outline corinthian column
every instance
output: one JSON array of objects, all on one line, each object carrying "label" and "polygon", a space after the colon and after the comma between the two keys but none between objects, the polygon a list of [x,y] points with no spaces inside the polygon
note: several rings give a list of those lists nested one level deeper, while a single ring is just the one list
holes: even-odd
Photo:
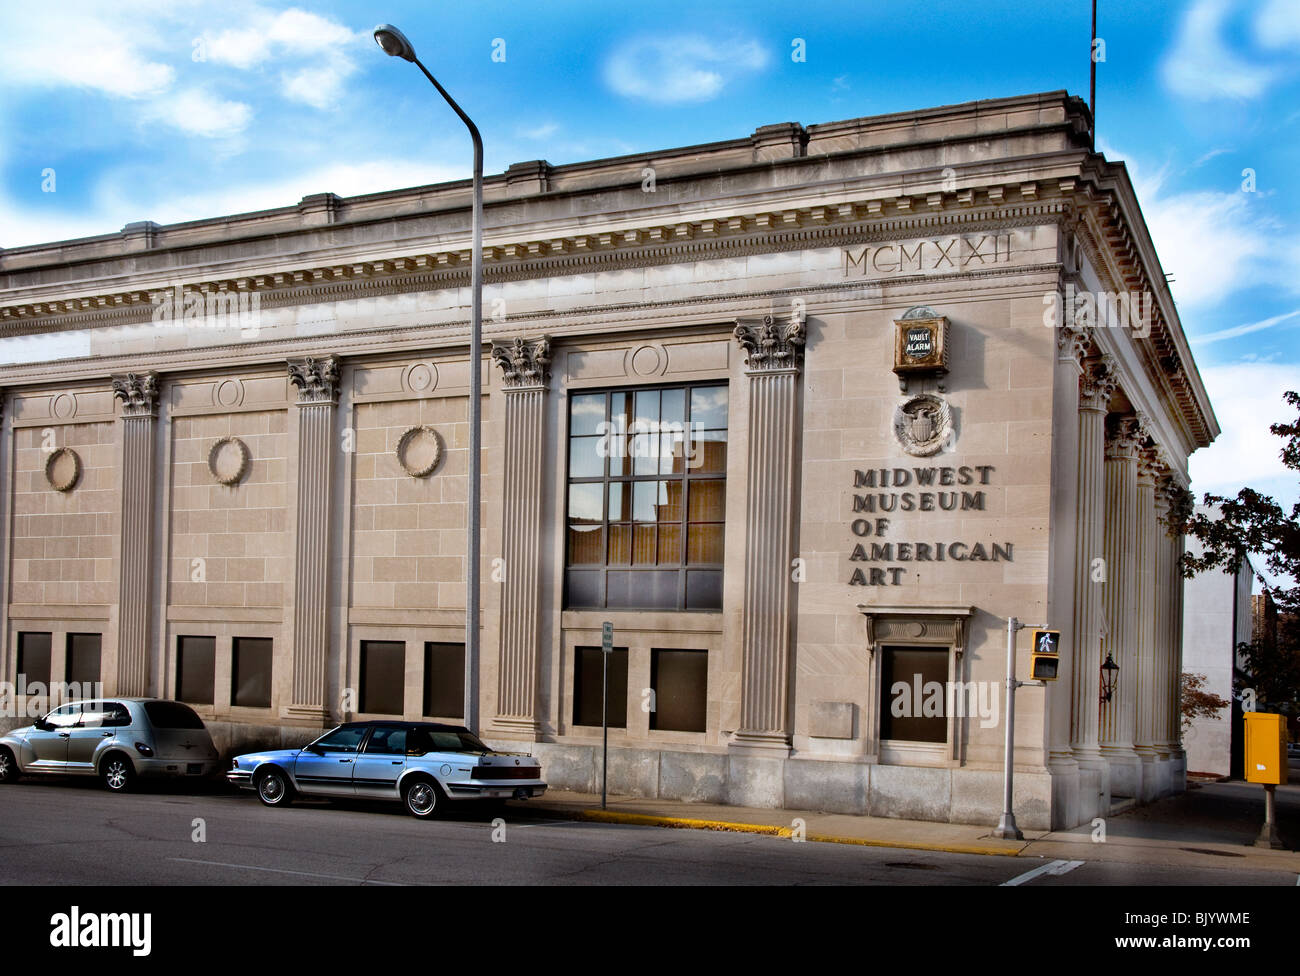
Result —
[{"label": "corinthian column", "polygon": [[121,547],[117,646],[118,662],[115,688],[108,688],[109,693],[127,696],[145,696],[152,693],[149,673],[154,492],[156,470],[154,444],[157,414],[158,382],[155,372],[117,374],[111,379],[114,396],[121,401],[123,426]]},{"label": "corinthian column", "polygon": [[806,334],[802,313],[780,324],[769,315],[760,321],[739,321],[733,334],[745,352],[748,378],[748,435],[744,589],[741,723],[732,744],[789,753],[788,695],[790,655],[791,563],[793,556],[794,498],[797,482],[798,386]]},{"label": "corinthian column", "polygon": [[[1052,518],[1054,557],[1062,565],[1054,574],[1050,597],[1049,620],[1062,630],[1061,655],[1068,673],[1079,646],[1078,636],[1067,623],[1073,618],[1075,596],[1074,565],[1076,551],[1079,430],[1080,424],[1079,385],[1084,359],[1091,345],[1087,330],[1064,324],[1056,330],[1057,356],[1053,389]],[[1073,769],[1076,764],[1071,748],[1071,683],[1064,681],[1049,683],[1046,692],[1049,714],[1049,766],[1059,770]],[[1078,803],[1077,791],[1053,806],[1072,810]]]},{"label": "corinthian column", "polygon": [[493,723],[494,731],[535,738],[540,728],[537,712],[537,696],[540,622],[539,613],[541,504],[545,458],[545,401],[550,375],[550,349],[549,336],[530,342],[521,338],[493,344],[492,357],[503,373],[505,410],[502,552],[504,567],[501,603],[497,693],[497,713]]},{"label": "corinthian column", "polygon": [[285,713],[290,717],[324,721],[328,717],[327,696],[329,648],[328,581],[334,440],[334,423],[339,375],[339,359],[332,357],[288,360],[288,376],[298,390],[297,506],[295,532],[295,563],[292,697]]},{"label": "corinthian column", "polygon": [[1135,644],[1137,674],[1135,751],[1141,760],[1140,797],[1144,803],[1159,796],[1159,783],[1155,768],[1157,749],[1156,713],[1163,682],[1157,680],[1156,607],[1159,598],[1156,589],[1156,570],[1159,528],[1156,517],[1156,482],[1164,468],[1157,447],[1147,447],[1140,450],[1137,464],[1136,557],[1137,612]]},{"label": "corinthian column", "polygon": [[[1079,383],[1079,426],[1077,472],[1077,508],[1075,541],[1072,682],[1071,748],[1081,769],[1095,772],[1090,783],[1081,783],[1081,789],[1096,790],[1088,796],[1081,795],[1081,810],[1087,818],[1109,810],[1106,764],[1099,749],[1099,684],[1101,657],[1102,581],[1104,577],[1104,488],[1103,469],[1105,433],[1104,420],[1111,396],[1117,384],[1116,365],[1113,357],[1106,355],[1085,364]],[[1090,797],[1095,795],[1102,799],[1094,803]]]},{"label": "corinthian column", "polygon": [[1137,638],[1137,463],[1139,446],[1148,438],[1141,417],[1115,417],[1108,431],[1105,466],[1106,512],[1105,544],[1106,578],[1104,589],[1105,618],[1109,635],[1103,646],[1103,655],[1109,655],[1119,667],[1114,695],[1101,709],[1101,750],[1110,765],[1111,795],[1138,797],[1140,769],[1134,746],[1138,686],[1136,642]]}]

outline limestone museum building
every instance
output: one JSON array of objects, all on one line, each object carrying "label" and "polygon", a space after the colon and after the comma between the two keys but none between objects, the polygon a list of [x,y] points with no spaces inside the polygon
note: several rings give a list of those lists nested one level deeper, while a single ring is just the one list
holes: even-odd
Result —
[{"label": "limestone museum building", "polygon": [[[1015,811],[1022,828],[1065,827],[1184,788],[1177,704],[1182,584],[1166,516],[1186,503],[1187,456],[1219,433],[1125,167],[1093,151],[1087,106],[1062,91],[820,124],[777,123],[726,141],[577,164],[519,163],[485,180],[483,348],[470,350],[470,181],[339,198],[327,192],[275,209],[0,251],[0,579],[0,673],[11,727],[60,683],[102,681],[104,694],[175,697],[193,704],[225,751],[298,742],[351,717],[470,721],[490,743],[534,751],[553,787],[600,790],[603,622],[609,621],[610,792],[993,825],[1001,808],[1007,618],[1060,631],[1058,679],[1017,694]],[[482,595],[475,715],[463,716],[469,381],[475,369],[483,382]],[[1019,633],[1017,675],[1028,678],[1033,637]]]}]

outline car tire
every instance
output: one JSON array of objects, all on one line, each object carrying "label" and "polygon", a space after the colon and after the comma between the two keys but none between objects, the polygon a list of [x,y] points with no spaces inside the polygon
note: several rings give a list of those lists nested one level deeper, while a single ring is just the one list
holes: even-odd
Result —
[{"label": "car tire", "polygon": [[408,813],[420,819],[432,819],[441,812],[443,797],[439,788],[434,781],[424,778],[418,778],[407,783],[403,788],[402,799]]},{"label": "car tire", "polygon": [[0,747],[0,784],[11,783],[15,781],[19,775],[19,770],[14,756],[8,748]]},{"label": "car tire", "polygon": [[257,778],[256,785],[256,792],[259,800],[265,805],[271,807],[281,807],[289,805],[292,801],[293,794],[287,774],[282,770],[273,767],[260,773]]},{"label": "car tire", "polygon": [[124,793],[129,791],[133,785],[134,775],[134,770],[129,759],[121,753],[111,753],[101,761],[100,770],[101,781],[107,790],[114,793]]}]

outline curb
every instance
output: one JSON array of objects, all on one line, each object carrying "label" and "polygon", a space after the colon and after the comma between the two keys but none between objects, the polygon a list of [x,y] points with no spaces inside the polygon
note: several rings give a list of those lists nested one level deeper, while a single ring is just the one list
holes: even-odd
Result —
[{"label": "curb", "polygon": [[[594,809],[572,811],[573,818],[582,821],[612,823],[682,829],[697,829],[743,833],[789,838],[793,836],[794,830],[788,827],[702,819],[627,813]],[[955,844],[933,844],[921,842],[880,840],[865,838],[808,833],[804,840],[811,842],[994,856],[1019,856],[1025,848],[1005,849]]]}]

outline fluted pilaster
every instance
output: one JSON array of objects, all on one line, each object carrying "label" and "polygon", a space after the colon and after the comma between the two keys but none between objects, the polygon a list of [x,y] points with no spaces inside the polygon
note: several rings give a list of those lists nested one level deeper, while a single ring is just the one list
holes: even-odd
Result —
[{"label": "fluted pilaster", "polygon": [[294,641],[293,650],[292,699],[286,710],[290,717],[324,720],[330,716],[327,702],[329,647],[329,616],[330,514],[332,509],[333,463],[335,451],[334,426],[340,368],[337,357],[294,359],[288,362],[289,379],[298,389],[297,509],[295,530]]},{"label": "fluted pilaster", "polygon": [[1137,451],[1148,436],[1139,417],[1115,417],[1109,425],[1105,466],[1106,504],[1106,577],[1104,603],[1108,635],[1103,644],[1103,657],[1109,654],[1120,668],[1114,696],[1102,704],[1100,720],[1100,746],[1110,765],[1112,794],[1136,797],[1138,784],[1137,756],[1134,747],[1138,685],[1136,644],[1137,634],[1137,567],[1135,540],[1137,530]]},{"label": "fluted pilaster", "polygon": [[550,344],[548,336],[534,341],[516,340],[494,344],[492,358],[502,368],[505,406],[505,439],[502,530],[504,567],[497,683],[497,714],[492,724],[497,731],[535,737],[540,728],[537,707],[539,652],[540,558],[541,504],[546,453],[545,401],[550,375]]},{"label": "fluted pilaster", "polygon": [[121,558],[119,566],[118,659],[115,695],[146,696],[154,692],[150,685],[151,615],[151,575],[153,542],[155,458],[154,446],[157,416],[158,380],[155,372],[118,374],[111,379],[114,395],[122,404],[123,437],[122,476]]},{"label": "fluted pilaster", "polygon": [[790,633],[794,511],[797,474],[798,388],[806,329],[802,314],[779,323],[769,316],[760,321],[738,321],[734,334],[746,355],[748,385],[748,424],[746,548],[744,587],[741,727],[734,736],[733,746],[785,750],[789,748],[789,707]]},{"label": "fluted pilaster", "polygon": [[1140,449],[1137,465],[1136,552],[1136,631],[1134,647],[1137,671],[1136,714],[1134,749],[1142,761],[1141,794],[1143,801],[1156,798],[1158,784],[1153,765],[1158,755],[1155,717],[1163,685],[1157,670],[1156,627],[1156,566],[1159,541],[1155,499],[1157,480],[1164,468],[1155,447]]},{"label": "fluted pilaster", "polygon": [[1071,728],[1071,748],[1080,766],[1104,768],[1099,747],[1099,670],[1101,662],[1102,580],[1098,572],[1104,552],[1104,422],[1109,400],[1117,384],[1116,364],[1109,355],[1085,364],[1079,383],[1079,415],[1077,503],[1073,619],[1074,649],[1072,673],[1073,701]]}]

